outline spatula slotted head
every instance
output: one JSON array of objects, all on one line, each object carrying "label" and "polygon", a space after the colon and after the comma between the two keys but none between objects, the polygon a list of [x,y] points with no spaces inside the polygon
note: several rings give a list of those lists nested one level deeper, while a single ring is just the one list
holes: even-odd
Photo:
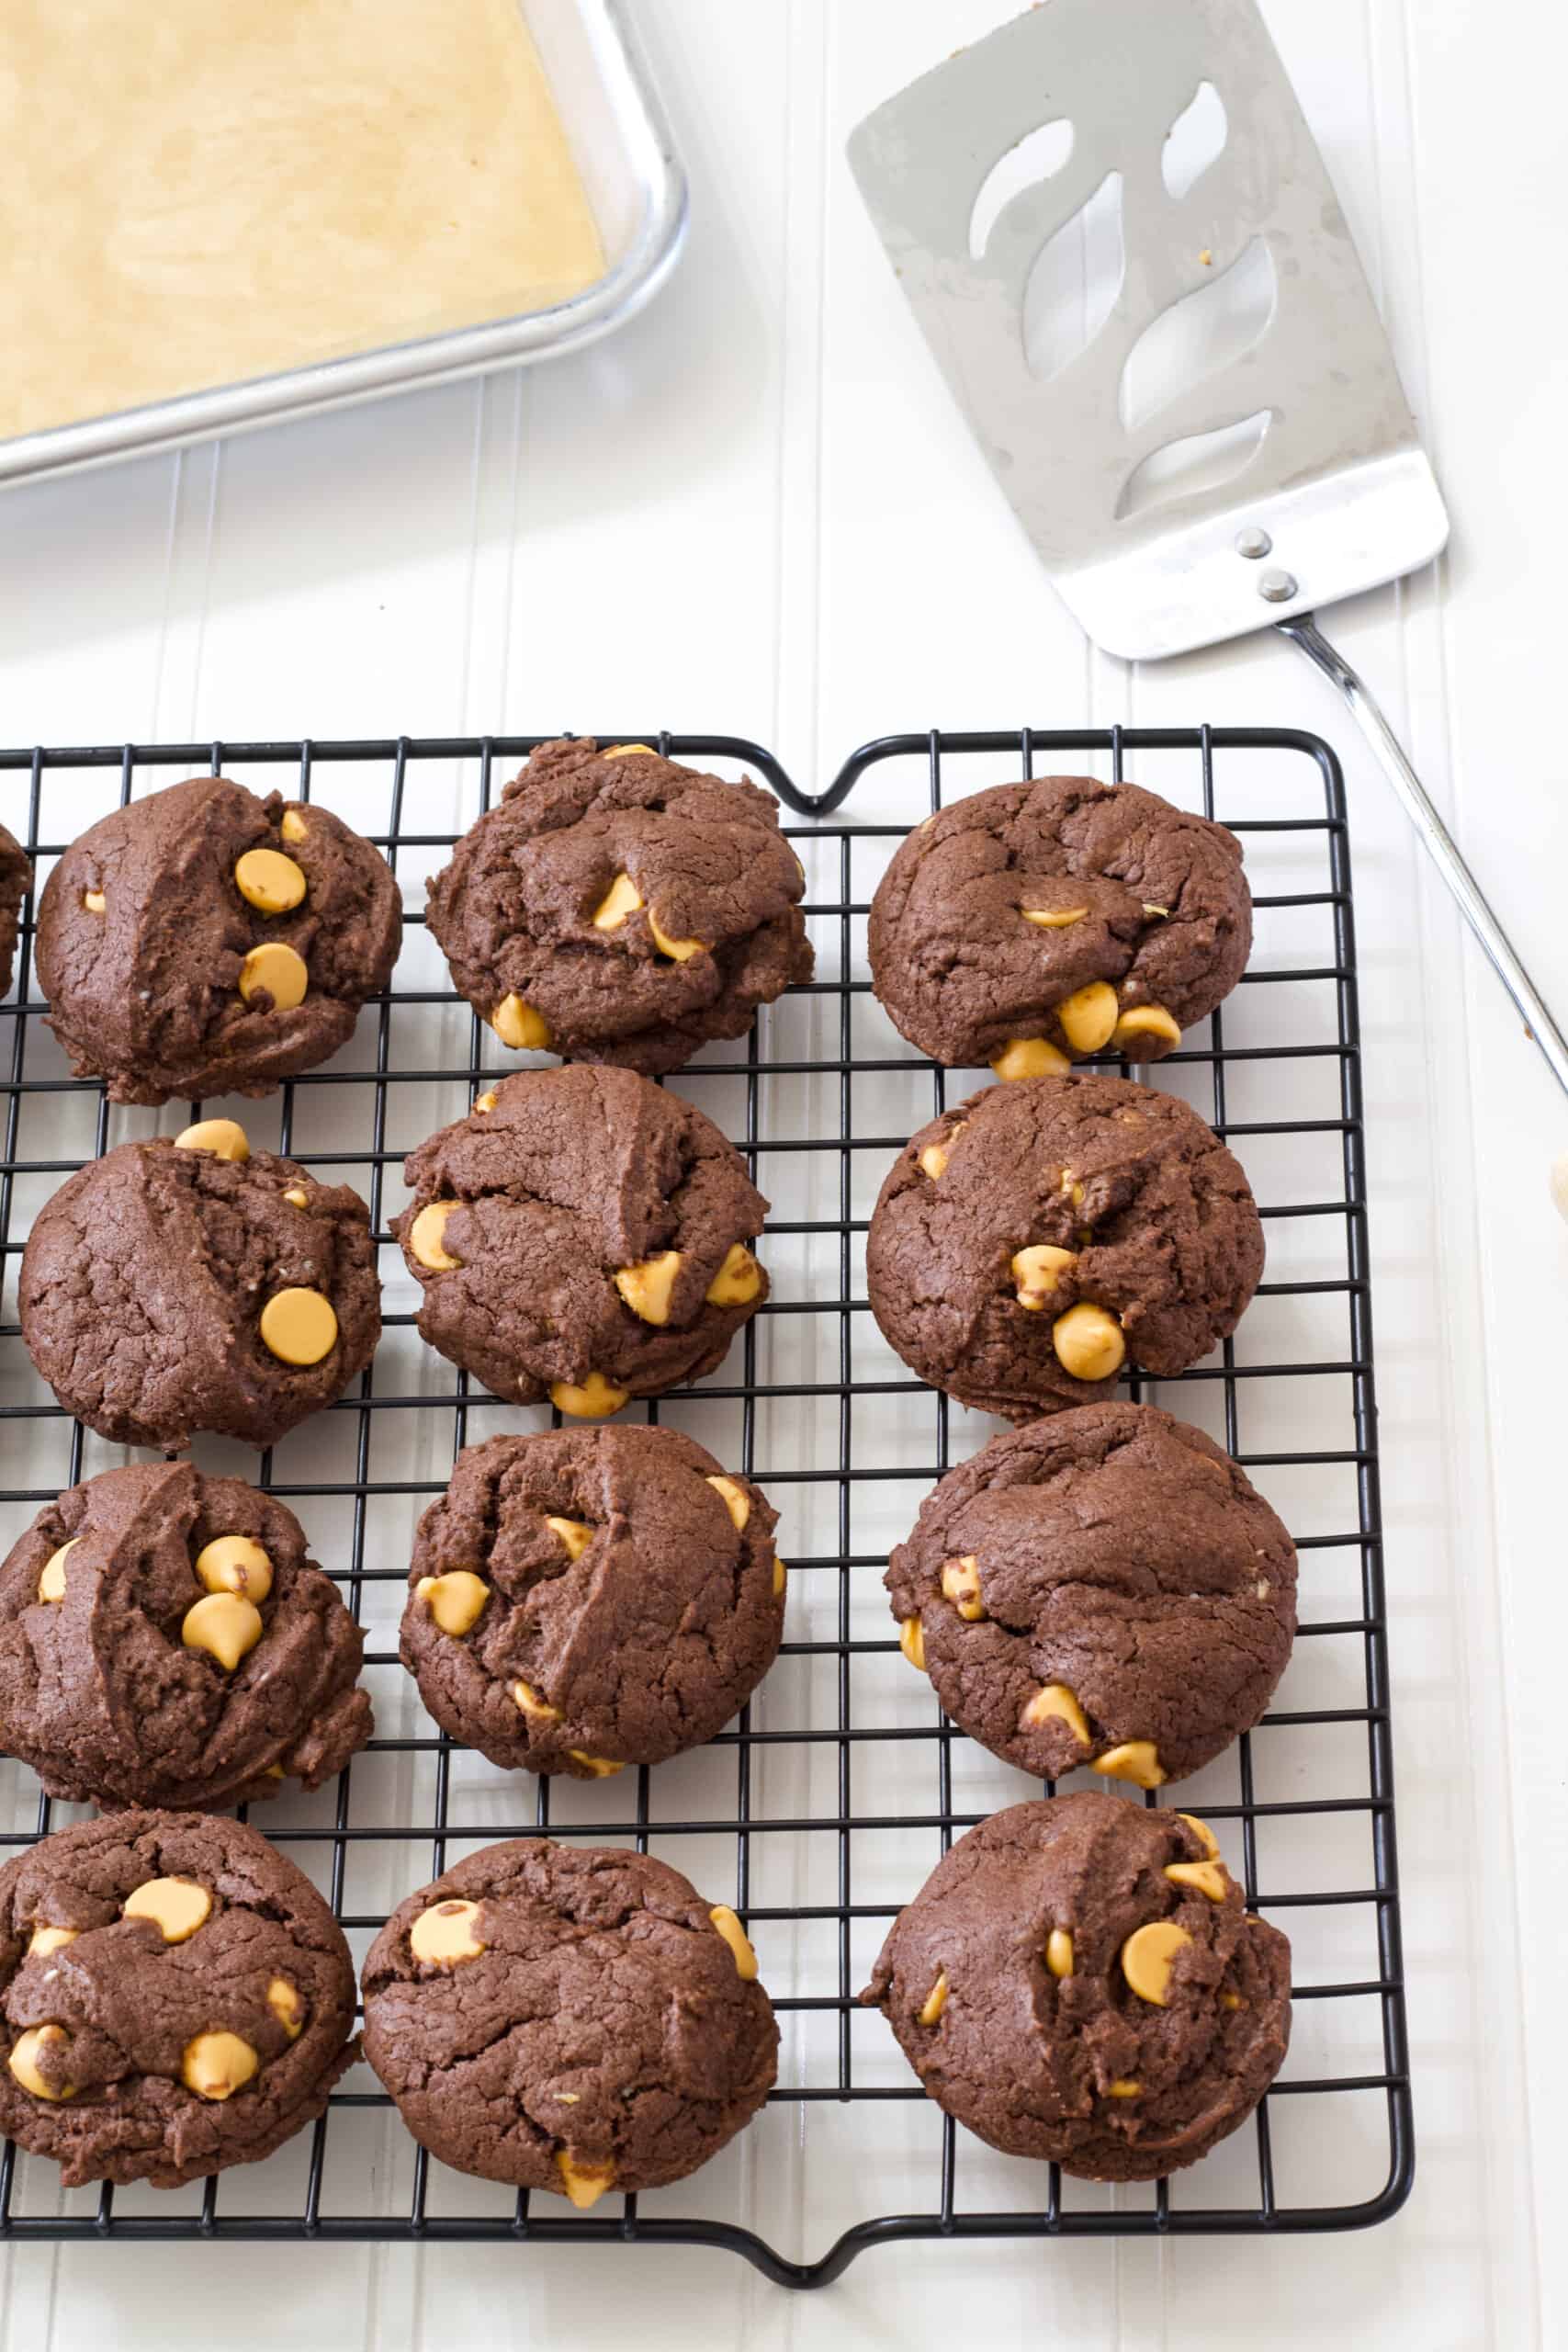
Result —
[{"label": "spatula slotted head", "polygon": [[[1048,0],[915,82],[857,126],[849,158],[874,220],[934,355],[1060,594],[1095,641],[1127,659],[1156,658],[1237,635],[1402,575],[1431,559],[1447,539],[1448,520],[1342,211],[1254,0]],[[1110,300],[1097,308],[1091,278],[1097,255]]]}]

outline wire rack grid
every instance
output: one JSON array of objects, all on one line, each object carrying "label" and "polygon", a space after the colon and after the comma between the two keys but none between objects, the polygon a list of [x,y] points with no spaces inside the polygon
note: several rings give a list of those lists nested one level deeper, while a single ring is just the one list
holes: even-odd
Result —
[{"label": "wire rack grid", "polygon": [[[410,906],[399,971],[342,1055],[240,1114],[254,1139],[362,1186],[380,1243],[387,1328],[358,1388],[265,1455],[198,1440],[197,1463],[253,1476],[291,1503],[365,1629],[378,1736],[328,1790],[278,1798],[258,1819],[327,1894],[359,1958],[392,1905],[457,1858],[498,1838],[543,1830],[660,1852],[747,1922],[784,2030],[779,2086],[751,2130],[692,2180],[583,2215],[450,2172],[417,2149],[361,2064],[314,2128],[264,2164],[185,2191],[61,2191],[52,2167],[6,2146],[0,2161],[0,2239],[272,2239],[717,2245],[788,2286],[823,2285],[866,2246],[894,2239],[1336,2230],[1381,2221],[1407,2195],[1414,2168],[1398,1918],[1349,857],[1340,770],[1325,743],[1294,731],[1210,729],[906,734],[864,745],[812,799],[762,747],[714,735],[606,735],[765,777],[795,813],[818,975],[765,1012],[742,1046],[711,1047],[673,1081],[727,1127],[773,1204],[763,1245],[773,1295],[716,1376],[647,1408],[758,1480],[780,1508],[791,1595],[781,1658],[735,1726],[698,1754],[590,1785],[503,1774],[436,1734],[397,1662],[396,1632],[413,1526],[466,1441],[547,1418],[499,1403],[422,1346],[412,1288],[386,1225],[401,1203],[401,1157],[514,1060],[456,999],[423,919],[421,883],[537,737],[65,748],[0,752],[0,809],[44,874],[64,842],[117,801],[204,768],[331,804],[383,847]],[[881,1340],[864,1299],[863,1235],[882,1174],[911,1130],[990,1074],[940,1071],[905,1048],[869,994],[863,926],[874,885],[917,812],[983,785],[1068,766],[1120,779],[1130,758],[1141,782],[1230,823],[1245,839],[1258,923],[1252,968],[1228,1004],[1152,1075],[1199,1107],[1248,1165],[1269,1240],[1267,1276],[1235,1340],[1178,1383],[1133,1383],[1223,1441],[1288,1519],[1303,1558],[1301,1638],[1272,1712],[1236,1748],[1167,1795],[1211,1820],[1249,1901],[1292,1932],[1296,2018],[1291,2060],[1255,2119],[1191,2171],[1144,2188],[1088,2184],[995,2153],[953,2128],[915,2085],[882,2019],[855,2002],[888,1923],[958,1833],[1036,1786],[954,1731],[898,1654],[880,1572],[934,1479],[996,1430],[912,1380]],[[60,1487],[123,1458],[63,1416],[32,1372],[14,1318],[16,1263],[32,1215],[69,1171],[128,1135],[173,1130],[204,1106],[124,1111],[69,1074],[32,991],[32,900],[19,941],[0,1163],[0,1531],[9,1542]],[[0,1763],[0,1844],[14,1849],[77,1816]],[[826,821],[852,790],[856,820]]]}]

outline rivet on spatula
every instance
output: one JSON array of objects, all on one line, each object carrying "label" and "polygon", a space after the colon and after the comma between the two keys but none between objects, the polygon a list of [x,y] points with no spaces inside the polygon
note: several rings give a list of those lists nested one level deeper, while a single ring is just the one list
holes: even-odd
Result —
[{"label": "rivet on spatula", "polygon": [[1259,596],[1271,603],[1280,603],[1292,600],[1298,593],[1298,583],[1294,576],[1285,571],[1273,569],[1260,576],[1258,584]]},{"label": "rivet on spatula", "polygon": [[1259,560],[1271,552],[1272,541],[1268,532],[1258,526],[1247,526],[1237,532],[1235,542],[1235,552],[1245,559],[1251,560]]}]

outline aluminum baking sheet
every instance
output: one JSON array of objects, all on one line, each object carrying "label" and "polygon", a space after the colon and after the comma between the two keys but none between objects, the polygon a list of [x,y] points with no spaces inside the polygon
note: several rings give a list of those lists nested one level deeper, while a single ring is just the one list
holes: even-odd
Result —
[{"label": "aluminum baking sheet", "polygon": [[0,483],[46,477],[215,436],[574,349],[611,331],[645,302],[671,268],[684,233],[687,184],[656,88],[619,0],[517,0],[535,43],[596,224],[605,257],[604,272],[578,293],[547,308],[499,317],[274,373],[220,383],[176,397],[0,440]]}]

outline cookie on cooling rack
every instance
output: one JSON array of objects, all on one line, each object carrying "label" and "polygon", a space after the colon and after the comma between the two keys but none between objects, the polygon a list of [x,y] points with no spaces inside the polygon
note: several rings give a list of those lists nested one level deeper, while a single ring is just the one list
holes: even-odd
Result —
[{"label": "cookie on cooling rack", "polygon": [[1186,1102],[1113,1076],[1076,1072],[987,1089],[921,1129],[901,1153],[883,1185],[867,1238],[869,1300],[884,1336],[919,1376],[960,1400],[1016,1420],[1107,1396],[1124,1361],[1155,1376],[1172,1376],[1194,1363],[1234,1330],[1257,1285],[1265,1259],[1261,1223],[1241,1166]]},{"label": "cookie on cooling rack", "polygon": [[494,1845],[468,1858],[400,1905],[372,1945],[364,1967],[365,2053],[419,2143],[457,2170],[527,2188],[559,2191],[585,2209],[609,2189],[649,2189],[685,2177],[721,2149],[760,2109],[775,2076],[778,2030],[751,1947],[732,1910],[706,1905],[682,1873],[648,1855],[525,1839]]},{"label": "cookie on cooling rack", "polygon": [[959,1839],[892,1927],[863,2000],[881,2008],[930,2097],[979,2137],[1005,2153],[1055,2161],[1075,2175],[1097,2180],[1150,2180],[1197,2160],[1251,2114],[1282,2063],[1290,2036],[1290,1944],[1280,1931],[1247,1912],[1207,1825],[1174,1811],[1150,1810],[1103,1794],[1084,1793],[1014,1805]]},{"label": "cookie on cooling rack", "polygon": [[13,977],[20,908],[33,879],[31,866],[21,846],[5,827],[0,825],[0,998],[8,993]]},{"label": "cookie on cooling rack", "polygon": [[776,801],[751,782],[730,783],[667,760],[642,743],[602,749],[586,739],[545,743],[457,845],[450,864],[430,882],[426,922],[446,955],[457,987],[511,1048],[548,1048],[571,1060],[613,1063],[654,1076],[679,1069],[705,1043],[744,1035],[757,1008],[810,977],[814,963],[801,911],[804,871],[778,828]]},{"label": "cookie on cooling rack", "polygon": [[214,1810],[274,1795],[289,1777],[312,1789],[340,1770],[372,1733],[371,1702],[358,1685],[364,1637],[330,1579],[310,1556],[301,1525],[279,1501],[236,1478],[206,1476],[186,1463],[112,1469],[68,1491],[42,1510],[0,1566],[0,1723],[6,1749],[35,1769],[50,1795],[73,1802]]},{"label": "cookie on cooling rack", "polygon": [[235,1091],[257,1096],[328,1058],[349,1039],[365,998],[386,987],[400,944],[401,896],[389,865],[369,843],[324,808],[259,797],[222,777],[201,777],[165,788],[112,812],[70,845],[46,883],[39,912],[38,969],[52,1027],[79,1074],[106,1078],[111,1100],[152,1104]]},{"label": "cookie on cooling rack", "polygon": [[1114,1400],[1060,1413],[998,1438],[946,1475],[923,1505],[913,1534],[893,1552],[886,1580],[907,1653],[919,1659],[948,1714],[994,1753],[1036,1777],[1057,1778],[1079,1765],[1150,1788],[1194,1772],[1259,1720],[1290,1657],[1296,1621],[1296,1555],[1287,1531],[1236,1464],[1206,1436],[1155,1407]]},{"label": "cookie on cooling rack", "polygon": [[494,1437],[460,1453],[447,1492],[424,1513],[418,1530],[400,1651],[430,1713],[446,1732],[502,1767],[601,1778],[631,1764],[652,1764],[708,1741],[739,1712],[773,1661],[783,1631],[785,1572],[772,1542],[777,1516],[759,1489],[677,1430],[637,1425]]},{"label": "cookie on cooling rack", "polygon": [[0,1991],[9,2062],[0,2072],[0,2129],[29,2152],[57,2160],[66,2188],[97,2180],[173,2187],[267,2154],[322,2112],[332,2087],[353,2059],[354,1973],[347,1944],[327,1905],[303,1874],[255,1830],[227,1818],[153,1811],[118,1813],[69,1827],[18,1855],[0,1870]]},{"label": "cookie on cooling rack", "polygon": [[1164,1057],[1235,987],[1251,950],[1251,902],[1238,841],[1227,829],[1129,783],[1107,787],[1088,777],[1049,777],[980,791],[925,820],[898,849],[874,897],[867,933],[874,989],[897,1028],[922,1052],[948,1067],[990,1063],[1004,1079],[1065,1069],[1074,1057],[1105,1052],[1142,1062]]},{"label": "cookie on cooling rack", "polygon": [[176,1138],[126,1142],[67,1180],[39,1214],[24,1250],[19,1283],[21,1333],[38,1369],[66,1409],[109,1441],[177,1453],[198,1430],[265,1446],[339,1395],[369,1361],[379,1335],[379,1288],[367,1205],[350,1187],[323,1185],[293,1161],[251,1148],[235,1122],[213,1119],[186,1129]]},{"label": "cookie on cooling rack", "polygon": [[428,1342],[501,1396],[526,1404],[548,1397],[565,1415],[594,1419],[713,1371],[767,1294],[767,1279],[750,1250],[768,1209],[735,1148],[700,1110],[630,1071],[578,1065],[521,1072],[481,1095],[468,1117],[440,1131],[407,1157],[403,1174],[414,1198],[391,1227],[423,1292],[417,1325]]}]

